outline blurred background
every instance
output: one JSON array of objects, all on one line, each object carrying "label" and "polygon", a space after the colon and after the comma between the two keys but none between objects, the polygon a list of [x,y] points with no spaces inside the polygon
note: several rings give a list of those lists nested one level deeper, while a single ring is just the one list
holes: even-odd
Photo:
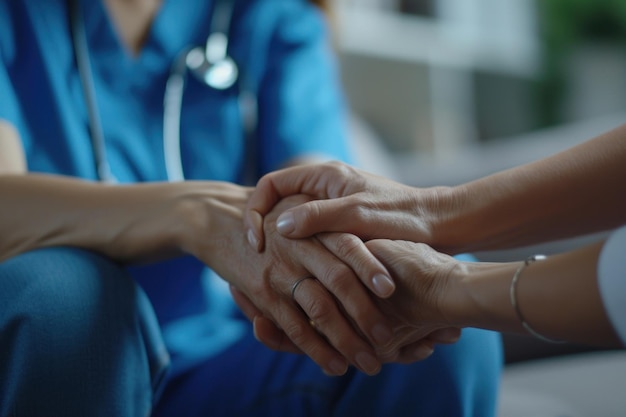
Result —
[{"label": "blurred background", "polygon": [[[412,171],[415,167],[415,158],[430,168],[440,162],[448,169],[451,156],[484,148],[488,151],[527,133],[620,115],[626,108],[626,1],[615,0],[335,0],[335,23],[344,83],[354,115],[353,126],[357,141],[375,140],[393,157],[391,166],[399,171],[390,173],[417,185],[439,180],[448,183],[464,178],[430,169],[431,175],[417,177]],[[382,164],[372,164],[373,170],[390,168]],[[526,151],[514,161],[527,159]],[[553,144],[546,151],[556,150],[560,146]],[[493,167],[487,163],[479,174]],[[506,159],[494,168],[507,165]],[[458,170],[469,169],[461,163]],[[397,160],[406,160],[407,168]],[[616,124],[606,120],[607,127]],[[491,152],[488,159],[497,159]]]},{"label": "blurred background", "polygon": [[[350,124],[359,166],[365,169],[415,186],[453,185],[556,153],[626,122],[626,0],[335,0],[333,4],[335,34],[345,89],[352,111]],[[501,416],[626,416],[626,358],[623,352],[598,351],[581,346],[551,345],[526,337],[505,335],[506,368],[501,407]],[[483,261],[521,260],[533,253],[557,253],[601,238],[603,234],[507,251],[476,254]]]}]

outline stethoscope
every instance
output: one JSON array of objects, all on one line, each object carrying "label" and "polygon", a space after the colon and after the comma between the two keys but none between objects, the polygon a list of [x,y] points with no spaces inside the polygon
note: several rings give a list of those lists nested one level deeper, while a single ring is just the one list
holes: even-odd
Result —
[{"label": "stethoscope", "polygon": [[[180,53],[173,65],[165,88],[164,101],[163,143],[167,177],[169,181],[181,181],[185,179],[181,158],[180,129],[183,96],[186,82],[186,75],[188,71],[204,84],[217,90],[225,90],[233,86],[239,79],[239,72],[237,64],[228,54],[229,41],[228,37],[234,6],[234,0],[216,0],[211,20],[211,30],[205,45],[186,49]],[[100,114],[97,106],[93,76],[84,24],[79,0],[69,0],[70,22],[74,51],[82,87],[85,97],[89,121],[89,127],[98,179],[104,182],[116,182],[108,161]],[[251,114],[250,94],[241,94],[247,110],[244,114]],[[254,121],[244,120],[244,128],[248,130],[252,129],[251,125]],[[248,116],[247,119],[254,119],[255,116]]]}]

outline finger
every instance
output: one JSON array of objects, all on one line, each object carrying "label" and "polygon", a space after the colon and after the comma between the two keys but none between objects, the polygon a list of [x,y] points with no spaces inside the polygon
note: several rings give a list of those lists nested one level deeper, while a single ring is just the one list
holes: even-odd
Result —
[{"label": "finger", "polygon": [[386,268],[382,264],[369,250],[362,240],[355,236],[348,234],[328,233],[318,234],[318,238],[327,249],[343,262],[350,266],[363,283],[374,293],[382,298],[387,298],[391,296],[395,290],[395,284]]},{"label": "finger", "polygon": [[244,215],[244,225],[248,240],[257,251],[261,251],[264,245],[263,223],[262,219],[282,198],[296,194],[306,194],[318,199],[335,198],[341,196],[337,188],[341,189],[346,179],[351,173],[347,165],[339,162],[331,162],[323,164],[310,164],[292,167],[274,172],[266,175],[260,179],[254,191],[250,197]]},{"label": "finger", "polygon": [[281,351],[295,353],[303,353],[289,339],[284,332],[280,329],[270,320],[262,315],[263,314],[250,300],[246,295],[235,287],[231,285],[229,287],[232,295],[235,302],[244,314],[253,324],[254,335],[256,339],[271,349]]},{"label": "finger", "polygon": [[244,215],[244,225],[247,229],[247,238],[252,247],[259,251],[263,249],[264,245],[263,218],[282,198],[290,195],[303,193],[302,188],[309,168],[302,166],[298,166],[273,172],[262,177],[258,182],[252,194],[248,200],[247,206]]},{"label": "finger", "polygon": [[[393,337],[392,327],[388,319],[380,310],[374,302],[372,298],[351,267],[331,253],[323,252],[303,259],[303,266],[314,276],[318,279],[325,288],[332,293],[347,315],[358,329],[368,338],[372,345],[380,347],[388,344]],[[334,234],[324,237],[325,242],[330,246],[341,247],[345,257],[350,257],[346,253],[360,250],[363,244],[357,237],[347,234]]]},{"label": "finger", "polygon": [[311,201],[286,210],[277,218],[276,227],[281,235],[291,238],[302,238],[309,237],[322,232],[348,232],[364,238],[368,232],[361,226],[367,223],[361,220],[365,214],[364,209],[358,205],[355,199],[351,197],[344,197],[335,199]]},{"label": "finger", "polygon": [[[346,372],[347,366],[346,360],[332,348],[326,340],[321,337],[311,326],[306,318],[299,312],[291,313],[293,323],[299,323],[299,325],[290,325],[291,334],[287,334],[267,318],[263,314],[249,299],[246,295],[233,286],[229,287],[236,303],[242,311],[253,323],[254,334],[256,339],[271,349],[279,351],[294,353],[306,353],[329,375],[342,375]],[[297,329],[303,329],[303,335],[299,338],[300,333]],[[298,343],[294,343],[290,337],[295,337]]]},{"label": "finger", "polygon": [[244,210],[244,226],[246,229],[246,237],[249,244],[258,252],[262,252],[264,248],[263,218],[263,217],[258,211],[253,210]]},{"label": "finger", "polygon": [[412,344],[407,345],[400,350],[399,356],[397,362],[407,364],[416,362],[427,359],[429,357],[434,353],[434,343],[431,339],[426,338]]},{"label": "finger", "polygon": [[428,335],[428,339],[429,339],[436,343],[445,344],[452,344],[457,342],[460,338],[462,332],[461,328],[449,327],[434,331]]},{"label": "finger", "polygon": [[[352,324],[339,309],[334,299],[318,280],[309,279],[302,282],[298,287],[294,295],[295,300],[305,313],[315,325],[316,330],[325,336],[332,346],[360,370],[370,375],[378,373],[381,365],[372,348],[355,330]],[[291,339],[302,348],[297,342],[290,334]]]},{"label": "finger", "polygon": [[275,319],[277,324],[284,332],[294,345],[310,358],[323,369],[326,374],[333,375],[343,375],[347,370],[348,364],[345,357],[339,352],[311,325],[308,317],[291,303],[281,303],[279,310],[279,314]]},{"label": "finger", "polygon": [[263,314],[250,300],[245,294],[232,285],[230,285],[229,288],[234,301],[246,317],[252,322],[256,316],[262,316]]},{"label": "finger", "polygon": [[287,336],[283,331],[279,328],[269,319],[260,315],[254,318],[253,325],[254,336],[259,341],[271,349],[286,352],[301,354],[303,353]]}]

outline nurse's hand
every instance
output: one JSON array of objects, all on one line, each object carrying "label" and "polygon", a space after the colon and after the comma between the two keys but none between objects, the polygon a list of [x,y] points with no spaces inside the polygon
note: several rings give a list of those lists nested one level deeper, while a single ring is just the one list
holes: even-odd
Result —
[{"label": "nurse's hand", "polygon": [[[377,238],[398,239],[433,243],[433,225],[438,216],[450,209],[446,195],[446,187],[419,189],[403,185],[388,179],[365,172],[340,162],[320,163],[293,167],[267,174],[259,181],[249,200],[244,217],[247,238],[251,245],[261,251],[264,245],[263,218],[280,199],[293,194],[307,194],[316,200],[288,210],[278,218],[277,228],[282,235],[292,238],[301,238],[323,232],[347,232],[366,240]],[[368,281],[373,277],[366,277],[366,286]]]},{"label": "nurse's hand", "polygon": [[[281,202],[268,216],[265,223],[266,251],[257,254],[246,242],[240,231],[243,205],[239,208],[229,204],[216,208],[224,213],[216,217],[214,212],[210,235],[198,233],[203,228],[195,226],[196,238],[187,249],[208,264],[251,302],[241,306],[251,320],[260,315],[268,319],[283,332],[283,337],[268,344],[275,349],[300,351],[308,355],[329,374],[338,375],[346,372],[348,362],[369,375],[377,373],[381,365],[371,345],[386,345],[391,337],[391,330],[386,318],[381,313],[356,275],[366,270],[376,270],[386,274],[386,270],[370,255],[371,262],[347,265],[330,252],[324,245],[333,245],[337,251],[346,251],[361,260],[366,247],[360,240],[353,237],[340,237],[324,244],[316,237],[291,241],[275,232],[275,219],[282,210],[305,201],[301,196]],[[294,284],[305,277],[316,277],[303,280],[294,290]]]}]

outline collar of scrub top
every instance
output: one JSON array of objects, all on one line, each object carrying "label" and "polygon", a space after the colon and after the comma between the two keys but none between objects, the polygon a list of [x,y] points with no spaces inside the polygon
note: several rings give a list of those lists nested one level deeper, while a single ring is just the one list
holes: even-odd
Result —
[{"label": "collar of scrub top", "polygon": [[[209,34],[204,48],[199,46],[183,50],[175,61],[166,84],[164,99],[163,145],[164,149],[165,165],[168,181],[180,181],[184,180],[180,146],[180,123],[183,97],[187,70],[204,84],[218,90],[224,90],[233,86],[239,78],[238,66],[228,54],[229,41],[228,36],[234,8],[234,0],[215,0]],[[98,179],[103,182],[113,183],[117,182],[111,171],[106,152],[106,147],[99,110],[97,106],[93,75],[80,0],[68,0],[71,34],[75,56],[88,111],[89,127]]]}]

